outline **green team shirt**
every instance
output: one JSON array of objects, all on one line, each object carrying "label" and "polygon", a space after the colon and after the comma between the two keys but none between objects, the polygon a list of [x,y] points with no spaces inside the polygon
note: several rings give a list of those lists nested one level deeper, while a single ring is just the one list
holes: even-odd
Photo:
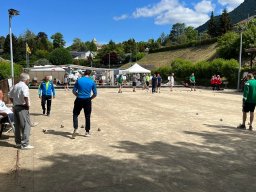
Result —
[{"label": "green team shirt", "polygon": [[118,77],[118,83],[121,84],[123,83],[123,77]]},{"label": "green team shirt", "polygon": [[150,76],[147,75],[146,77],[146,81],[149,82],[150,80]]},{"label": "green team shirt", "polygon": [[256,80],[254,79],[250,79],[252,80],[248,80],[245,84],[244,88],[243,99],[248,103],[256,103]]},{"label": "green team shirt", "polygon": [[190,77],[190,81],[191,83],[195,83],[195,76],[191,75]]}]

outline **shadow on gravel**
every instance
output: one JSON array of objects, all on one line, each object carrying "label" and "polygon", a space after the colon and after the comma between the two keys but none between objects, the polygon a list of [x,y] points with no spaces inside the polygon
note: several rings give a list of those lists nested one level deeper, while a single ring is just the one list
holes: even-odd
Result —
[{"label": "shadow on gravel", "polygon": [[[92,155],[86,154],[74,156],[65,153],[61,153],[46,157],[40,160],[47,162],[47,166],[40,168],[35,168],[33,171],[25,169],[21,169],[18,179],[14,175],[0,174],[1,182],[0,180],[1,191],[10,191],[43,192],[47,191],[62,192],[166,192],[215,192],[219,191],[232,192],[251,192],[255,191],[256,185],[255,181],[256,179],[255,165],[256,155],[256,140],[255,135],[245,134],[241,134],[235,129],[221,129],[217,132],[197,132],[187,131],[183,133],[188,139],[191,135],[198,138],[201,142],[179,142],[172,145],[158,141],[142,144],[130,141],[121,141],[110,147],[116,152],[117,150],[120,155],[112,158],[100,155]],[[2,185],[6,181],[8,185]],[[81,145],[79,150],[83,150]]]},{"label": "shadow on gravel", "polygon": [[30,113],[30,116],[46,116],[41,113]]}]

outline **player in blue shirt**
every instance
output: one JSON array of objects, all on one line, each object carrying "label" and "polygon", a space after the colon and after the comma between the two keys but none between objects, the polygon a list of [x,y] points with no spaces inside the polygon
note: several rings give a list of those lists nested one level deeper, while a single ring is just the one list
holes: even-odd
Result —
[{"label": "player in blue shirt", "polygon": [[82,109],[84,109],[85,121],[85,129],[86,131],[85,136],[88,137],[90,136],[90,125],[91,107],[92,109],[91,100],[94,99],[97,95],[97,91],[95,82],[90,78],[91,71],[90,70],[86,70],[83,77],[77,80],[75,84],[73,89],[73,93],[76,97],[73,110],[73,123],[74,131],[72,135],[73,140],[74,139],[78,133],[78,117]]}]

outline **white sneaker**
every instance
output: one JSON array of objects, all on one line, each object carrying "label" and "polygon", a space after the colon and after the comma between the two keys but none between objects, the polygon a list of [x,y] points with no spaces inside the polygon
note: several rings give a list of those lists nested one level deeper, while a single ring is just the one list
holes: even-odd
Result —
[{"label": "white sneaker", "polygon": [[75,138],[78,134],[78,129],[74,129],[72,136],[72,139],[76,139]]},{"label": "white sneaker", "polygon": [[21,145],[21,149],[24,150],[34,149],[34,147],[30,145],[28,145],[24,147],[22,146]]},{"label": "white sneaker", "polygon": [[85,137],[90,137],[92,135],[88,132],[86,132],[85,135]]}]

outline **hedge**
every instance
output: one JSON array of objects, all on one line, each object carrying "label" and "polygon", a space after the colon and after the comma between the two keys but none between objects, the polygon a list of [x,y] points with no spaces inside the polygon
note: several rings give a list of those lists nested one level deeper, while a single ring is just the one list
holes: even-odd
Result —
[{"label": "hedge", "polygon": [[177,59],[172,62],[170,66],[161,67],[154,71],[155,72],[159,72],[163,78],[163,82],[167,82],[168,81],[167,77],[172,73],[175,73],[175,79],[179,81],[188,81],[188,79],[191,74],[191,73],[195,73],[197,85],[209,86],[212,75],[220,75],[220,76],[225,78],[229,83],[229,87],[235,87],[237,82],[237,77],[238,69],[239,65],[237,61],[233,59],[232,60],[216,59],[210,62],[204,61],[193,64],[192,62],[182,59]]},{"label": "hedge", "polygon": [[[10,62],[4,61],[0,61],[0,80],[3,79],[10,78],[11,76],[11,66]],[[18,65],[19,64],[14,64],[14,76],[17,77],[21,74],[22,70],[22,66]]]}]

